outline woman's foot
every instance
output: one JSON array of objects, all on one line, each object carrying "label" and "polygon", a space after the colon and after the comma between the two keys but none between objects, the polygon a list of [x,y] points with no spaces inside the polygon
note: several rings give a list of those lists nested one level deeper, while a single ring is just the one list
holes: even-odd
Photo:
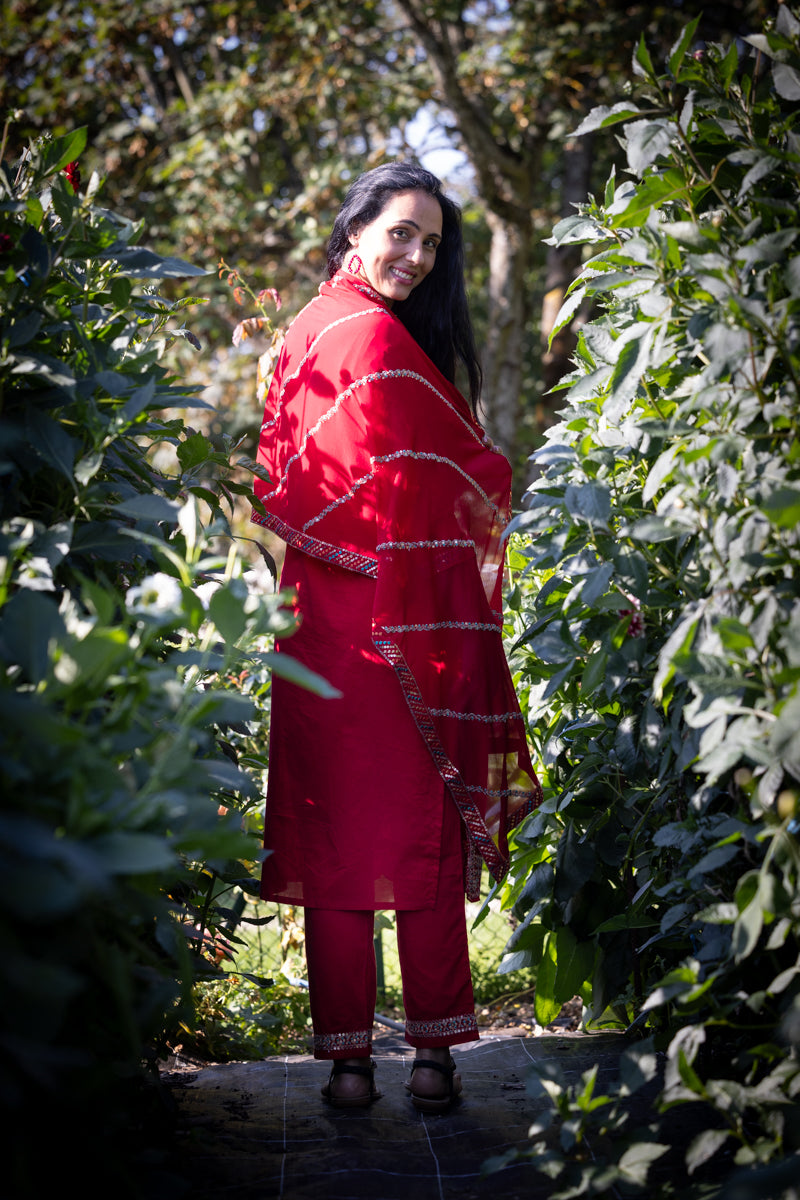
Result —
[{"label": "woman's foot", "polygon": [[377,1089],[374,1082],[375,1063],[370,1057],[340,1059],[333,1062],[329,1080],[321,1089],[322,1096],[336,1107],[365,1107],[383,1095]]},{"label": "woman's foot", "polygon": [[415,1107],[424,1112],[443,1112],[450,1106],[462,1090],[461,1076],[456,1073],[455,1064],[450,1054],[449,1047],[437,1048],[422,1049],[417,1055],[412,1066],[411,1081],[405,1085],[410,1094]]}]

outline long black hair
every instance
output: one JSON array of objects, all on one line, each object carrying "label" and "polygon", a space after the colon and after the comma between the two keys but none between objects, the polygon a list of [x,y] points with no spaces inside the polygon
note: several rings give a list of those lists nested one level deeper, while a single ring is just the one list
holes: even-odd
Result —
[{"label": "long black hair", "polygon": [[400,192],[421,191],[436,199],[442,211],[442,239],[437,249],[434,267],[405,300],[396,302],[392,309],[425,352],[448,379],[454,383],[457,364],[462,363],[468,378],[471,407],[476,414],[482,383],[482,373],[476,349],[464,283],[464,256],[460,207],[443,193],[441,180],[412,161],[398,161],[382,165],[361,175],[350,187],[334,225],[327,249],[327,265],[330,278],[339,270],[350,247],[349,236],[372,222],[381,214],[393,195]]}]

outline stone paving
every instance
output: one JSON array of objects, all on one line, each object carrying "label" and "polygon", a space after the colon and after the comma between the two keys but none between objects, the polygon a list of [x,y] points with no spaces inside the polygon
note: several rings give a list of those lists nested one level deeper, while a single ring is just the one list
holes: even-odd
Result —
[{"label": "stone paving", "polygon": [[453,1051],[465,1086],[462,1099],[445,1115],[428,1115],[414,1109],[404,1088],[414,1052],[399,1035],[381,1033],[375,1038],[376,1082],[384,1096],[367,1109],[344,1110],[325,1105],[319,1094],[329,1069],[309,1056],[277,1057],[258,1062],[212,1065],[193,1072],[166,1073],[164,1080],[176,1105],[178,1150],[170,1166],[186,1183],[191,1200],[408,1200],[483,1200],[546,1200],[552,1185],[525,1160],[486,1175],[485,1163],[513,1147],[526,1149],[531,1120],[549,1102],[529,1094],[525,1084],[534,1062],[556,1060],[570,1081],[601,1060],[601,1072],[614,1076],[624,1040],[613,1035],[518,1036],[512,1033],[494,1033]]}]

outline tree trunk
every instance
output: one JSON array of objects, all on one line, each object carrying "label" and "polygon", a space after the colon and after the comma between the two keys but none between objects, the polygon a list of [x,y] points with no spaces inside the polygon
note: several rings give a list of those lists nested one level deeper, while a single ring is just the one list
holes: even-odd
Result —
[{"label": "tree trunk", "polygon": [[[549,247],[546,268],[545,293],[542,307],[541,332],[543,376],[543,394],[538,419],[539,427],[543,429],[554,423],[556,409],[561,404],[561,393],[550,394],[551,390],[570,369],[576,343],[575,320],[555,335],[549,349],[548,342],[558,314],[565,300],[568,288],[577,275],[581,264],[582,247],[573,245],[558,246]],[[591,186],[592,148],[591,135],[568,141],[564,147],[563,166],[564,183],[561,199],[561,218],[575,214],[577,204],[585,203]]]},{"label": "tree trunk", "polygon": [[489,434],[514,462],[521,409],[522,351],[524,333],[529,316],[526,280],[531,244],[531,231],[521,222],[502,217],[489,209],[486,215],[491,234],[491,245],[489,267],[489,313],[487,342],[484,360],[484,410]]}]

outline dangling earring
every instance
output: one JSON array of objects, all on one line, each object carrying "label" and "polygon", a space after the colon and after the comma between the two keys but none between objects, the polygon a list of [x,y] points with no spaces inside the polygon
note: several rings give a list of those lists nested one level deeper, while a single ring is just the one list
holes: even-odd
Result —
[{"label": "dangling earring", "polygon": [[363,263],[361,259],[357,254],[353,254],[350,258],[346,265],[348,271],[355,275],[360,275],[363,271]]}]

